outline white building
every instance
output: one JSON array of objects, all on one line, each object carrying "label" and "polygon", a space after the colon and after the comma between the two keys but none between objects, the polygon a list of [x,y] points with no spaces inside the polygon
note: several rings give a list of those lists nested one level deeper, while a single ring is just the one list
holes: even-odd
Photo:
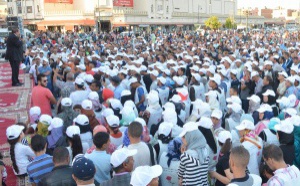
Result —
[{"label": "white building", "polygon": [[[180,27],[184,29],[191,29],[196,24],[204,24],[206,19],[213,15],[218,16],[220,21],[224,23],[227,17],[231,17],[236,20],[241,18],[240,16],[236,16],[237,12],[237,0],[21,0],[16,2],[15,0],[8,0],[9,15],[22,16],[26,25],[35,25],[35,28],[41,30],[49,29],[72,30],[80,28],[89,29],[95,26],[97,21],[101,21],[101,30],[108,30],[120,28],[125,28],[134,30],[141,29],[146,30],[155,29],[171,29]],[[263,18],[258,16],[247,18],[252,24],[263,25]],[[246,23],[246,16],[242,18],[241,23]]]}]

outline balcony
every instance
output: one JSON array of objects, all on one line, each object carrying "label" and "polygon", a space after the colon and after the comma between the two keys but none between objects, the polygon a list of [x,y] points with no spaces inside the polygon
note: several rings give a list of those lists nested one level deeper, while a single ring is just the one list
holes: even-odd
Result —
[{"label": "balcony", "polygon": [[147,16],[148,14],[148,12],[146,11],[132,10],[130,9],[126,10],[128,9],[124,10],[118,9],[114,9],[113,12],[114,15],[132,15]]},{"label": "balcony", "polygon": [[49,16],[94,16],[94,11],[89,12],[85,12],[80,10],[66,10],[62,11],[45,11],[44,14],[46,17]]}]

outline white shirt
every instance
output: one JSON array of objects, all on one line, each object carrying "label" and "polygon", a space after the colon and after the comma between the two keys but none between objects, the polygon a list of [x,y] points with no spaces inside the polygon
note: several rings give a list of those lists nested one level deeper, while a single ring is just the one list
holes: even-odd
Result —
[{"label": "white shirt", "polygon": [[89,98],[88,97],[89,92],[85,90],[77,90],[73,92],[70,95],[70,99],[72,100],[73,106],[77,105],[81,105],[82,101]]},{"label": "white shirt", "polygon": [[279,169],[274,172],[274,176],[270,178],[268,182],[267,183],[268,186],[295,186],[300,185],[300,172],[298,168],[294,165],[293,165],[286,168]]},{"label": "white shirt", "polygon": [[253,174],[260,175],[259,172],[259,165],[261,161],[262,155],[263,143],[261,139],[262,138],[259,138],[259,142],[260,142],[261,149],[260,149],[255,145],[252,143],[248,141],[244,141],[242,144],[248,151],[250,155],[250,157],[249,162],[247,167],[248,167],[250,173]]},{"label": "white shirt", "polygon": [[22,144],[18,142],[18,144],[17,142],[14,149],[15,155],[15,160],[19,170],[19,171],[17,174],[14,170],[14,173],[17,175],[21,175],[27,173],[27,166],[30,164],[29,159],[30,158],[35,157],[35,155],[31,148],[28,146]]},{"label": "white shirt", "polygon": [[167,152],[163,152],[159,160],[159,165],[161,165],[163,169],[163,171],[160,178],[161,182],[163,186],[178,186],[178,169],[180,164],[180,160],[171,160],[170,166],[167,165],[168,157],[166,156],[167,154]]},{"label": "white shirt", "polygon": [[[36,71],[35,66],[36,68],[36,64],[34,64],[30,67],[29,74],[32,74],[34,79],[35,83],[37,83],[37,78]],[[42,66],[41,63],[39,67]]]},{"label": "white shirt", "polygon": [[[136,144],[130,144],[128,147],[129,150],[136,149],[137,149],[137,155],[136,153],[133,157],[134,161],[134,166],[133,171],[136,167],[141,166],[146,166],[146,165],[150,166],[152,165],[151,160],[150,152],[149,148],[146,143],[142,142],[140,142]],[[154,149],[153,150],[154,158],[156,164],[156,153]]]}]

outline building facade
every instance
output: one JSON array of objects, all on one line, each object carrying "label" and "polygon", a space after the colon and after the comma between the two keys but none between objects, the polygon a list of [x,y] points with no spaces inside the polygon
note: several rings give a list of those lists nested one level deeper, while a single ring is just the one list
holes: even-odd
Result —
[{"label": "building facade", "polygon": [[120,30],[132,30],[136,31],[141,30],[145,30],[149,31],[155,29],[169,30],[179,28],[184,29],[192,29],[195,24],[204,24],[206,19],[213,15],[218,16],[220,21],[225,23],[226,18],[231,17],[239,23],[246,24],[247,18],[249,23],[254,25],[263,25],[263,17],[257,16],[252,16],[246,18],[246,16],[237,15],[237,0],[147,0],[16,0],[8,0],[7,5],[9,10],[8,12],[9,16],[23,16],[24,24],[30,26],[34,29],[43,30],[50,29],[63,31],[70,30],[91,30],[97,27],[101,30]]}]

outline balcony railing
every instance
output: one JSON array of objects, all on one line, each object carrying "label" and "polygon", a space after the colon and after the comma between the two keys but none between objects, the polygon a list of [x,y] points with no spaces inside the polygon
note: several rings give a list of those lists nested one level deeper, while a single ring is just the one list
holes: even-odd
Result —
[{"label": "balcony railing", "polygon": [[113,11],[114,14],[130,15],[148,15],[147,11],[132,10],[131,9],[127,10],[115,9]]},{"label": "balcony railing", "polygon": [[67,15],[72,16],[72,15],[77,16],[92,15],[94,15],[94,11],[89,11],[73,10],[66,10],[62,11],[45,11],[44,14],[46,16],[63,16]]}]

